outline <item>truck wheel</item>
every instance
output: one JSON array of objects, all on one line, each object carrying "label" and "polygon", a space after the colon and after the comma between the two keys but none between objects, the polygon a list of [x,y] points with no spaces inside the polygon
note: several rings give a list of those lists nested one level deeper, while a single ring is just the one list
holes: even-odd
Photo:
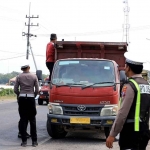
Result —
[{"label": "truck wheel", "polygon": [[46,100],[47,106],[49,104],[49,100]]},{"label": "truck wheel", "polygon": [[67,133],[61,125],[57,125],[51,124],[47,119],[47,131],[49,135],[53,138],[57,139],[60,138],[64,138],[65,137]]},{"label": "truck wheel", "polygon": [[109,135],[110,131],[110,127],[104,127],[104,131],[106,139],[107,139],[107,138]]},{"label": "truck wheel", "polygon": [[43,105],[43,100],[42,99],[38,99],[38,103],[39,105]]}]

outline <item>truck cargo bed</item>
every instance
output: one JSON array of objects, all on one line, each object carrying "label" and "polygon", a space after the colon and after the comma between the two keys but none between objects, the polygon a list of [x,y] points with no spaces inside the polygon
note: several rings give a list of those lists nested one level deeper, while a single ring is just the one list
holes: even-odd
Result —
[{"label": "truck cargo bed", "polygon": [[56,57],[58,61],[58,59],[73,58],[99,58],[113,60],[119,65],[119,70],[120,70],[124,69],[125,63],[125,59],[123,54],[127,51],[127,43],[125,42],[89,42],[71,41],[57,41],[56,48],[57,48],[56,53]]}]

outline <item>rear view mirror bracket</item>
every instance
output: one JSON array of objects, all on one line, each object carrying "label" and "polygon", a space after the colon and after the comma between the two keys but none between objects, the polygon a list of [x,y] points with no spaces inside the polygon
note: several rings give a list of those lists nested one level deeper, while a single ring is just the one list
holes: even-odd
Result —
[{"label": "rear view mirror bracket", "polygon": [[120,72],[120,83],[122,84],[126,82],[127,80],[127,75],[126,77],[125,72],[126,71],[122,70]]},{"label": "rear view mirror bracket", "polygon": [[36,70],[36,75],[39,81],[42,81],[42,70]]}]

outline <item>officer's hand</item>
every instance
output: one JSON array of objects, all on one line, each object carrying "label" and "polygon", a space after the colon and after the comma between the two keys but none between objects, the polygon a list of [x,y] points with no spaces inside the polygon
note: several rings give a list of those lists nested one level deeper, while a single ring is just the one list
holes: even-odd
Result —
[{"label": "officer's hand", "polygon": [[106,140],[106,146],[109,148],[113,148],[113,142],[115,141],[115,137],[109,136]]}]

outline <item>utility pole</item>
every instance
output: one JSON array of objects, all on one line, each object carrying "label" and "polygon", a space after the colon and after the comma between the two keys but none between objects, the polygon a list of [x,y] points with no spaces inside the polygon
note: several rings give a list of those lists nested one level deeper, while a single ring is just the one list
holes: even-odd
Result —
[{"label": "utility pole", "polygon": [[124,12],[124,18],[123,31],[123,37],[122,42],[124,38],[125,35],[125,40],[127,43],[129,48],[129,42],[130,44],[129,39],[129,30],[130,26],[129,21],[129,13],[130,9],[128,5],[128,0],[124,0],[123,3],[125,3],[125,6],[123,10]]},{"label": "utility pole", "polygon": [[25,26],[28,26],[28,33],[22,32],[22,36],[27,36],[27,48],[26,59],[30,58],[29,57],[29,53],[30,41],[30,37],[32,36],[37,37],[37,36],[30,33],[30,26],[39,26],[38,22],[37,25],[35,25],[29,21],[32,21],[29,19],[34,18],[39,18],[39,16],[34,17],[33,15],[31,16],[30,17],[30,12],[31,2],[29,5],[29,16],[26,15],[26,18],[28,18],[28,23],[27,25],[25,21]]},{"label": "utility pole", "polygon": [[27,36],[27,46],[26,59],[30,58],[29,57],[29,48],[31,51],[34,62],[36,70],[37,70],[37,68],[34,57],[30,42],[30,37],[35,36],[33,37],[37,37],[37,35],[34,35],[30,33],[30,27],[32,26],[39,26],[38,22],[36,25],[35,25],[32,23],[31,22],[31,17],[32,19],[35,18],[39,18],[39,16],[34,17],[33,15],[31,16],[30,17],[30,12],[31,2],[29,5],[29,16],[26,15],[26,18],[28,18],[28,23],[27,25],[25,21],[25,26],[28,26],[28,33],[22,32],[22,36]]}]

